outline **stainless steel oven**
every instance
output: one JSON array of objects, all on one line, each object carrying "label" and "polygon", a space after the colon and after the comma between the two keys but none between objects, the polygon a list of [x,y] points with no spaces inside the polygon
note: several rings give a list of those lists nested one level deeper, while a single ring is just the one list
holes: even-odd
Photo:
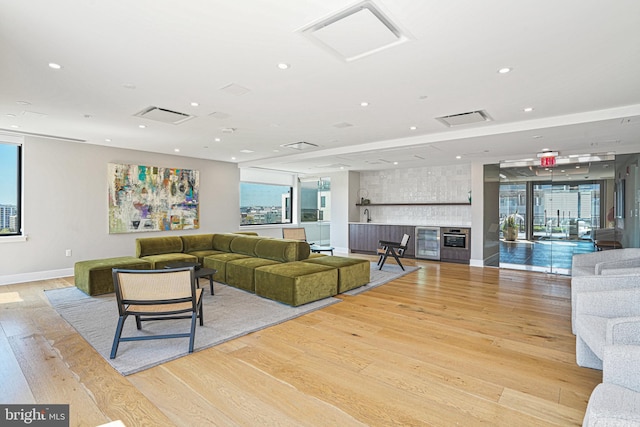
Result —
[{"label": "stainless steel oven", "polygon": [[468,263],[470,259],[470,228],[455,228],[449,227],[447,228],[441,228],[441,244],[440,257],[442,261],[456,262],[461,263]]}]

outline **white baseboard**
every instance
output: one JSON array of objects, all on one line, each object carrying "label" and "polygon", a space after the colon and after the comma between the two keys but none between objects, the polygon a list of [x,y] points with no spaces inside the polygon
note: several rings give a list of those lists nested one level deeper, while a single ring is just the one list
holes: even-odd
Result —
[{"label": "white baseboard", "polygon": [[33,272],[21,274],[0,276],[0,285],[5,285],[29,282],[41,280],[45,280],[73,276],[74,274],[74,268],[67,268],[65,269],[53,270],[47,271]]}]

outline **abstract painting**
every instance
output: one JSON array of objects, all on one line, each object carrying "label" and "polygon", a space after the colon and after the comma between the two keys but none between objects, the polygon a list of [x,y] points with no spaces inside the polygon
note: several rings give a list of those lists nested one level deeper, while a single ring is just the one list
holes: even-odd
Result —
[{"label": "abstract painting", "polygon": [[109,189],[109,234],[138,232],[195,229],[199,229],[199,172],[195,170],[138,165],[118,164],[108,163]]}]

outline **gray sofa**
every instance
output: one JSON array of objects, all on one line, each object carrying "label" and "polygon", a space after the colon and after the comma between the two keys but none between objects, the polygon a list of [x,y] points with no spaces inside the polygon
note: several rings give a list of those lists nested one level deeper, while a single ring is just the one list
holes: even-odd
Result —
[{"label": "gray sofa", "polygon": [[592,292],[581,292],[577,293],[575,326],[576,336],[576,360],[578,365],[595,369],[602,369],[602,363],[605,345],[640,345],[640,288],[631,288]]},{"label": "gray sofa", "polygon": [[631,345],[617,345],[604,347],[603,372],[603,382],[594,389],[590,397],[583,422],[583,427],[605,427],[636,426],[640,425],[640,370],[636,368],[640,365],[640,347]]},{"label": "gray sofa", "polygon": [[[609,270],[619,268],[631,268],[640,267],[640,248],[627,248],[605,251],[600,251],[591,253],[574,255],[572,259],[572,277],[596,275],[601,274],[605,270]],[[615,274],[613,271],[606,274]]]}]

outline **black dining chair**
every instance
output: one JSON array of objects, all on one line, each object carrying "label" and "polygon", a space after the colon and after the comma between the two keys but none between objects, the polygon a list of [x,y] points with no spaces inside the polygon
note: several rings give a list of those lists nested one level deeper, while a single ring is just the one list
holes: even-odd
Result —
[{"label": "black dining chair", "polygon": [[401,242],[394,242],[379,240],[378,245],[377,254],[379,257],[377,264],[379,266],[379,270],[381,270],[385,263],[387,259],[387,257],[392,256],[404,272],[404,268],[400,260],[403,257],[410,239],[410,234],[404,234]]}]

